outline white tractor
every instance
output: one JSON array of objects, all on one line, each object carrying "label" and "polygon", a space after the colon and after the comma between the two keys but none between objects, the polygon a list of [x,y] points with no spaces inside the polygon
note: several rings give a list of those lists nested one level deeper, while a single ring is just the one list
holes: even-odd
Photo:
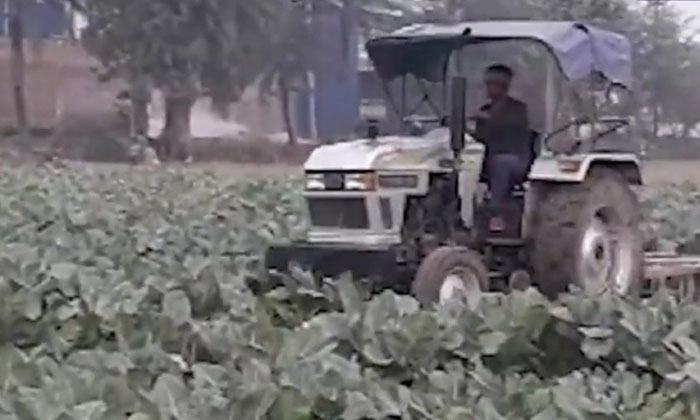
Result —
[{"label": "white tractor", "polygon": [[[357,277],[375,280],[379,285],[414,294],[422,303],[440,302],[461,296],[533,285],[552,299],[573,285],[590,293],[614,292],[625,295],[637,294],[645,273],[640,210],[632,186],[643,183],[636,153],[613,147],[601,147],[598,140],[613,134],[632,144],[627,117],[600,115],[601,104],[618,104],[631,84],[631,47],[626,37],[577,22],[491,21],[444,25],[414,25],[367,42],[367,49],[378,77],[388,84],[412,79],[417,86],[442,85],[444,112],[436,105],[434,117],[407,113],[405,103],[393,107],[406,129],[400,134],[382,136],[373,125],[366,138],[319,146],[305,162],[305,195],[311,227],[304,241],[270,247],[266,256],[266,268],[284,272],[292,262],[327,277],[350,271]],[[518,75],[544,81],[533,96],[541,95],[544,111],[542,127],[529,130],[531,156],[528,174],[511,192],[505,230],[495,233],[489,230],[490,197],[483,169],[487,148],[468,133],[467,119],[473,75],[482,71],[485,63],[518,61],[518,54],[534,58],[538,50],[544,58],[542,66],[520,64]],[[495,45],[521,45],[508,57],[494,57]],[[424,99],[430,100],[430,89],[425,89]]]}]

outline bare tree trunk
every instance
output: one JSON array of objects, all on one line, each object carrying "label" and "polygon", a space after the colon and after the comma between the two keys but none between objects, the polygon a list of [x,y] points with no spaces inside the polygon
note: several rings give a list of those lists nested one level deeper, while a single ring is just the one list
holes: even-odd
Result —
[{"label": "bare tree trunk", "polygon": [[281,76],[279,80],[280,100],[281,110],[284,122],[285,128],[287,132],[289,145],[296,146],[298,142],[298,140],[294,123],[291,113],[290,94],[290,90],[288,82],[285,76]]},{"label": "bare tree trunk", "polygon": [[25,71],[26,63],[23,43],[24,39],[23,16],[23,0],[12,0],[9,21],[9,28],[11,40],[11,68],[13,91],[13,96],[18,130],[22,136],[28,135],[28,124],[27,108],[25,92]]},{"label": "bare tree trunk", "polygon": [[138,76],[132,80],[130,88],[130,96],[132,109],[131,114],[131,134],[134,138],[148,135],[149,129],[149,121],[148,106],[151,100],[150,93],[150,89],[146,81],[141,77]]},{"label": "bare tree trunk", "polygon": [[148,109],[149,101],[142,98],[133,98],[132,101],[132,106],[133,132],[134,136],[146,136],[149,131],[149,120]]},{"label": "bare tree trunk", "polygon": [[213,96],[211,99],[211,103],[212,109],[217,116],[223,120],[227,121],[230,120],[231,116],[230,102],[229,99],[222,96]]},{"label": "bare tree trunk", "polygon": [[211,104],[211,108],[217,116],[223,120],[228,121],[231,119],[231,105],[239,101],[244,92],[245,88],[238,87],[233,81],[227,79],[223,79],[218,81],[216,85],[217,89],[210,94]]},{"label": "bare tree trunk", "polygon": [[191,113],[194,102],[193,98],[186,96],[172,96],[168,95],[165,99],[165,124],[159,140],[159,158],[164,161],[186,161],[190,157],[189,150],[189,144],[191,140]]},{"label": "bare tree trunk", "polygon": [[653,114],[652,137],[654,140],[658,139],[659,132],[660,118],[660,112],[658,104],[655,103],[653,106]]}]

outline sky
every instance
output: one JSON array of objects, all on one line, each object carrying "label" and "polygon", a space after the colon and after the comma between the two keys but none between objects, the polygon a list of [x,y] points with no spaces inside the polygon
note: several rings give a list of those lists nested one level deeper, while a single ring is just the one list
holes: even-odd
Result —
[{"label": "sky", "polygon": [[693,24],[696,28],[700,29],[700,0],[677,0],[669,2],[681,12],[688,16],[695,17]]}]

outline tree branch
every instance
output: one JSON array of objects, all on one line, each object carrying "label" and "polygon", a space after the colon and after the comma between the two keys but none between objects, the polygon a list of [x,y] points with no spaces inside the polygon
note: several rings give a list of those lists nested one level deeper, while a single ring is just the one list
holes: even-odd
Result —
[{"label": "tree branch", "polygon": [[81,13],[87,14],[87,10],[86,5],[82,4],[80,0],[66,0],[69,6],[73,8],[75,10]]}]

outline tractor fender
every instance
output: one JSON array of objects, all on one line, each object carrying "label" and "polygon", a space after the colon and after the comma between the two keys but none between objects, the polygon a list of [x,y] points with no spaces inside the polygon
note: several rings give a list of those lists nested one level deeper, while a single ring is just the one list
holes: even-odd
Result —
[{"label": "tractor fender", "polygon": [[642,185],[643,181],[638,157],[632,153],[594,153],[588,154],[555,155],[538,158],[532,165],[529,176],[529,180],[533,181],[571,183],[579,183],[584,181],[592,166],[605,166],[620,171],[632,185]]}]

